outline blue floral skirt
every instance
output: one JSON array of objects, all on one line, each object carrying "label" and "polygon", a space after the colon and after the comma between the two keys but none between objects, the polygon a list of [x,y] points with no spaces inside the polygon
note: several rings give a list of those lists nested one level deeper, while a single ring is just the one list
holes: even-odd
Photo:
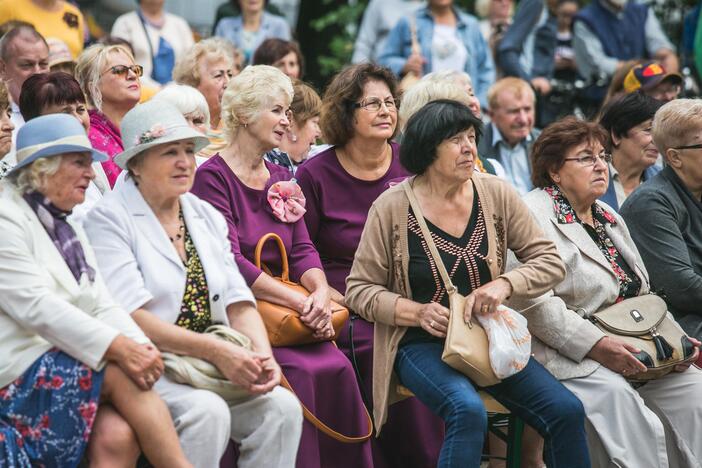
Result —
[{"label": "blue floral skirt", "polygon": [[76,467],[80,461],[88,441],[97,410],[104,373],[92,371],[89,367],[57,349],[53,348],[44,354],[21,376],[5,387],[0,389],[0,468],[58,467]]}]

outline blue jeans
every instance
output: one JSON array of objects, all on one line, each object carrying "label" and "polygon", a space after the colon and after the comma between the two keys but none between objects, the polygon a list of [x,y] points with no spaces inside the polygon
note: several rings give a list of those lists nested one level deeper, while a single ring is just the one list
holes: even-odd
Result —
[{"label": "blue jeans", "polygon": [[[441,361],[443,342],[417,342],[404,344],[399,348],[394,368],[402,384],[410,390],[432,411],[445,421],[446,433],[438,464],[439,468],[460,467],[479,467],[482,449],[487,429],[487,414],[475,385],[465,376]],[[544,460],[549,468],[576,467],[590,467],[590,463],[584,426],[585,413],[581,402],[532,357],[523,370],[496,385],[482,388],[488,393],[541,434],[545,438]]]}]

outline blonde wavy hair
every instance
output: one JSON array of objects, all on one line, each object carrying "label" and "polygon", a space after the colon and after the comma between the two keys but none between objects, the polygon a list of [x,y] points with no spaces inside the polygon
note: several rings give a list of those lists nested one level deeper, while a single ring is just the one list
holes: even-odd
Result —
[{"label": "blonde wavy hair", "polygon": [[12,182],[20,193],[26,193],[34,191],[38,191],[43,193],[46,189],[46,183],[48,178],[57,172],[60,166],[63,156],[54,157],[40,158],[27,166],[20,169],[15,173],[8,176],[8,180]]},{"label": "blonde wavy hair", "polygon": [[256,65],[247,67],[230,81],[223,95],[221,106],[221,118],[224,124],[225,133],[230,140],[240,128],[249,123],[253,123],[261,112],[277,98],[283,98],[286,107],[290,106],[294,95],[291,79],[278,69],[268,65]]},{"label": "blonde wavy hair", "polygon": [[120,52],[124,54],[131,60],[132,64],[136,63],[131,51],[126,47],[122,45],[106,45],[97,43],[87,48],[78,56],[75,71],[75,75],[83,91],[86,95],[89,104],[95,108],[101,111],[102,103],[102,94],[99,88],[99,84],[102,74],[108,62],[109,55],[115,53]]},{"label": "blonde wavy hair", "polygon": [[185,53],[175,64],[172,75],[173,79],[176,83],[195,87],[199,86],[201,77],[199,63],[204,58],[213,61],[224,59],[229,63],[229,68],[233,69],[235,65],[235,61],[237,54],[235,47],[230,41],[219,37],[212,37],[198,42]]}]

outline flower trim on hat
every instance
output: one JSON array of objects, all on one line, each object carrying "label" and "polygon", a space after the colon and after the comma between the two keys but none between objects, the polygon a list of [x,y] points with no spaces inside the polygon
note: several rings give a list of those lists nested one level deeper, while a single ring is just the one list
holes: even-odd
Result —
[{"label": "flower trim on hat", "polygon": [[151,128],[135,138],[135,145],[147,144],[155,140],[164,136],[168,133],[168,129],[161,124],[157,123],[152,126]]}]

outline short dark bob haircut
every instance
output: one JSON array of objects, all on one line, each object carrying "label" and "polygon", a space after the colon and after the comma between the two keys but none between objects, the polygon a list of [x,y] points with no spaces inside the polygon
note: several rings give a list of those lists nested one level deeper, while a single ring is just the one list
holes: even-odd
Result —
[{"label": "short dark bob haircut", "polygon": [[657,111],[664,103],[641,92],[637,91],[625,95],[612,101],[603,109],[599,123],[608,133],[607,151],[612,151],[614,147],[612,136],[620,139],[626,137],[629,131],[633,128],[650,119],[652,119]]},{"label": "short dark bob haircut", "polygon": [[50,73],[35,74],[26,79],[22,86],[20,96],[19,103],[20,111],[25,121],[28,121],[41,115],[46,107],[54,105],[59,105],[77,103],[85,104],[86,100],[85,96],[77,80],[70,74],[63,72],[48,72]]},{"label": "short dark bob haircut", "polygon": [[[362,63],[346,67],[334,77],[324,93],[320,122],[320,126],[325,143],[343,147],[354,135],[354,125],[356,108],[355,104],[362,99],[365,84],[371,81],[377,81],[384,82],[388,87],[393,97],[397,103],[399,98],[396,78],[392,72],[388,69],[372,63]],[[395,136],[397,129],[397,125],[395,130],[391,138]]]},{"label": "short dark bob haircut", "polygon": [[544,188],[553,184],[550,173],[558,170],[564,165],[567,154],[572,148],[584,143],[593,143],[598,142],[605,147],[607,140],[607,133],[598,123],[581,120],[573,116],[568,116],[546,127],[534,143],[530,157],[532,168],[532,182],[535,188]]},{"label": "short dark bob haircut", "polygon": [[296,55],[299,67],[300,73],[299,77],[302,77],[304,72],[304,59],[300,49],[296,42],[275,38],[270,38],[263,41],[255,51],[252,58],[252,65],[273,65],[287,55],[292,52]]},{"label": "short dark bob haircut", "polygon": [[407,122],[400,149],[400,163],[409,172],[418,175],[424,174],[437,158],[437,147],[445,140],[450,138],[463,131],[473,128],[476,134],[476,145],[482,133],[482,122],[468,107],[459,102],[446,99],[440,99],[428,103],[413,115]]}]

